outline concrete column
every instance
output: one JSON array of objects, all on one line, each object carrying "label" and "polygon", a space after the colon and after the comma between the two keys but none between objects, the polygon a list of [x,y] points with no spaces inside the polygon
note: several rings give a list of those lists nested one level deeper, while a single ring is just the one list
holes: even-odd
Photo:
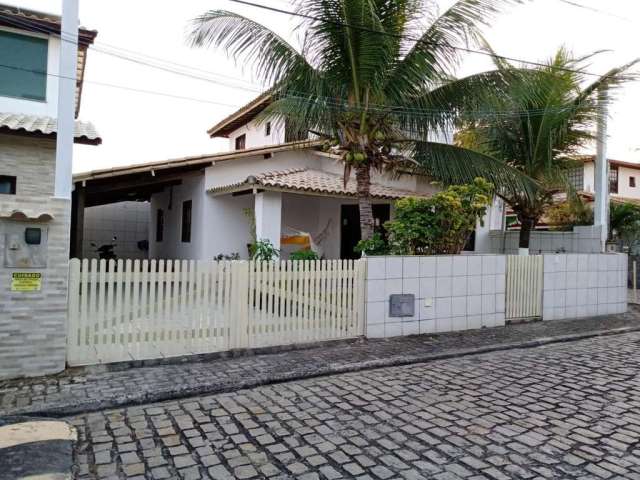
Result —
[{"label": "concrete column", "polygon": [[597,127],[597,153],[595,163],[595,194],[594,217],[594,225],[600,228],[601,252],[605,252],[608,235],[609,209],[609,168],[607,156],[607,132],[608,110],[608,95],[606,90],[599,91],[599,106],[600,110]]},{"label": "concrete column", "polygon": [[495,230],[499,230],[504,232],[504,203],[499,197],[494,197],[492,204],[488,208],[485,217],[476,224],[475,253],[502,253],[504,252],[494,251],[490,235],[490,231]]},{"label": "concrete column", "polygon": [[79,0],[63,0],[61,39],[61,52],[60,56],[58,104],[56,160],[54,197],[67,199],[71,199],[72,177],[72,165],[75,122],[75,100],[78,45],[78,6]]},{"label": "concrete column", "polygon": [[268,240],[278,249],[280,249],[282,210],[282,194],[279,192],[263,192],[255,194],[255,208],[256,234],[257,240]]}]

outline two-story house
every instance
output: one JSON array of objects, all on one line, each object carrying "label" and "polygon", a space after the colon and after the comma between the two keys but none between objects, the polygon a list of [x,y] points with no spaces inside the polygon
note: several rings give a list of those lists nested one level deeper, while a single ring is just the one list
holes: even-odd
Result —
[{"label": "two-story house", "polygon": [[[66,307],[71,199],[55,193],[59,107],[58,102],[61,78],[72,78],[77,71],[75,98],[76,116],[79,110],[88,48],[98,33],[80,27],[77,65],[70,68],[71,77],[61,61],[63,46],[61,37],[62,19],[58,16],[0,4],[0,378],[27,375],[39,375],[64,369],[66,329]],[[102,141],[90,123],[76,121],[74,142],[96,145]],[[70,158],[66,158],[69,176],[71,172]]]},{"label": "two-story house", "polygon": [[[612,199],[626,200],[634,202],[640,202],[640,163],[631,162],[609,159],[609,192]],[[570,178],[576,190],[588,194],[593,194],[595,190],[594,163],[594,156],[585,156],[580,158],[584,163],[582,167],[579,167],[572,171]]]}]

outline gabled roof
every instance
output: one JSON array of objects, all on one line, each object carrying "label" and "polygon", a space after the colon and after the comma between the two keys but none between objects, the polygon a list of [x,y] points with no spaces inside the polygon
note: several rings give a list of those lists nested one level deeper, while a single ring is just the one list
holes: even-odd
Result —
[{"label": "gabled roof", "polygon": [[[640,170],[640,163],[610,159],[608,160],[611,165],[629,168],[636,169]],[[595,155],[586,155],[579,157],[579,161],[580,160],[586,163],[595,162]]]},{"label": "gabled roof", "polygon": [[[0,112],[0,133],[25,134],[35,134],[41,136],[54,138],[57,132],[57,120],[50,117]],[[74,137],[75,143],[96,145],[100,144],[102,140],[99,135],[94,126],[89,122],[76,121]]]},{"label": "gabled roof", "polygon": [[[31,10],[0,3],[0,26],[8,27],[33,32],[60,35],[61,31],[61,16],[32,10]],[[77,71],[76,102],[76,117],[78,116],[80,107],[82,90],[88,47],[93,44],[98,33],[97,31],[79,27],[78,33],[79,37]]]},{"label": "gabled roof", "polygon": [[270,92],[265,92],[209,129],[207,132],[211,138],[218,137],[227,137],[234,131],[251,121],[271,103],[272,97]]},{"label": "gabled roof", "polygon": [[[341,197],[357,197],[356,180],[350,179],[345,188],[343,176],[337,174],[306,168],[297,168],[279,171],[273,171],[249,177],[244,181],[211,189],[207,192],[214,194],[230,193],[255,188],[269,190],[316,194]],[[370,186],[371,197],[381,199],[398,199],[411,196],[427,196],[411,191],[399,189],[375,183]]]}]

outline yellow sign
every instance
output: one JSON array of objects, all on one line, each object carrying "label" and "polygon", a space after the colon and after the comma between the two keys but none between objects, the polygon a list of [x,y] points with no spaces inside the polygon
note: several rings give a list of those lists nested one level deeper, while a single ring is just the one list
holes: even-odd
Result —
[{"label": "yellow sign", "polygon": [[41,290],[42,280],[42,273],[12,273],[12,277],[11,290],[17,292],[35,292]]}]

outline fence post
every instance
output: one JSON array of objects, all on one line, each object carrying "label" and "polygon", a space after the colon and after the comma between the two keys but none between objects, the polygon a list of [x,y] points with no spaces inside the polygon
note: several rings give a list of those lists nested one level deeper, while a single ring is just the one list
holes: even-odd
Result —
[{"label": "fence post", "polygon": [[356,300],[356,308],[358,323],[357,334],[361,336],[366,336],[366,272],[367,263],[366,259],[360,259],[355,262],[356,270],[356,278],[354,286],[354,296]]},{"label": "fence post", "polygon": [[249,309],[248,301],[249,297],[249,262],[243,261],[233,261],[231,264],[231,279],[232,283],[231,296],[231,318],[227,319],[231,322],[230,334],[231,338],[230,344],[230,348],[249,348],[249,334],[248,336],[249,321],[248,317]]},{"label": "fence post", "polygon": [[81,263],[79,259],[74,258],[70,260],[69,265],[68,309],[67,341],[66,360],[68,364],[72,363],[75,359],[71,357],[71,352],[76,352],[79,346],[80,334],[80,327],[79,323],[80,319],[79,311],[80,293],[80,269]]}]

